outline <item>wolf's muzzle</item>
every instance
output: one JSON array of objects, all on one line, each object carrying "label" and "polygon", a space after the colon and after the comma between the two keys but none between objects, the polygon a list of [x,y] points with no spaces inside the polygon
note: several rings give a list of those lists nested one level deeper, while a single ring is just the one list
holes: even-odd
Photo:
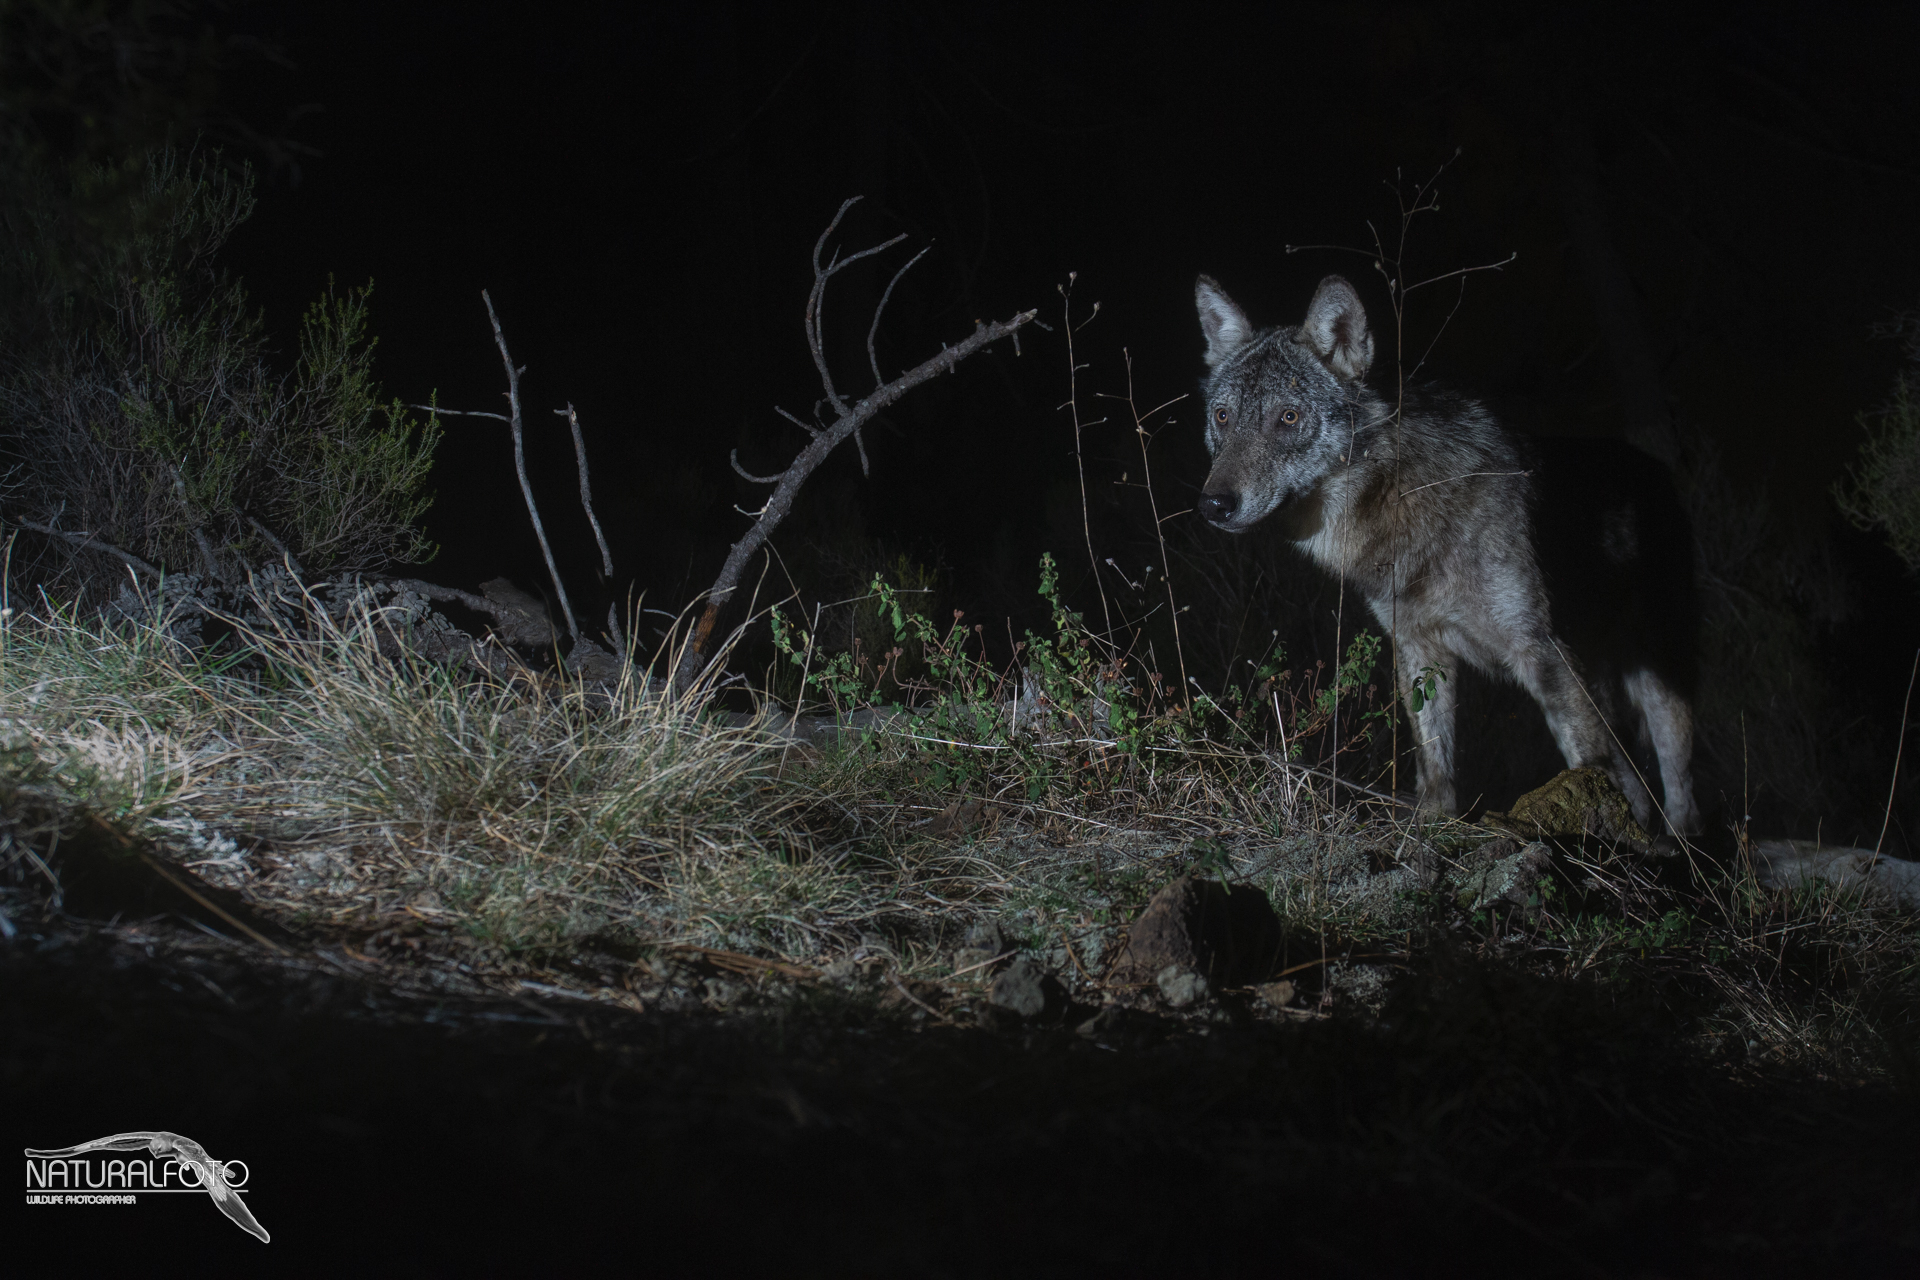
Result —
[{"label": "wolf's muzzle", "polygon": [[1232,491],[1204,493],[1198,502],[1198,510],[1204,519],[1217,526],[1224,526],[1232,523],[1240,505],[1238,495]]}]

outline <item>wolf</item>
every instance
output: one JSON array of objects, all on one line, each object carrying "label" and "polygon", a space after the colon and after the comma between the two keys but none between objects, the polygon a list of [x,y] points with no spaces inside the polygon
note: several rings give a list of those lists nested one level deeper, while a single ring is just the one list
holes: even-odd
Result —
[{"label": "wolf", "polygon": [[[1237,533],[1272,519],[1305,555],[1357,588],[1391,639],[1417,747],[1417,801],[1422,811],[1454,815],[1456,676],[1461,663],[1519,682],[1537,702],[1569,767],[1604,767],[1626,795],[1643,830],[1689,837],[1700,828],[1691,779],[1693,689],[1697,678],[1691,528],[1660,462],[1622,442],[1522,438],[1505,430],[1483,404],[1440,387],[1410,387],[1392,404],[1365,381],[1375,359],[1373,336],[1356,288],[1339,275],[1322,279],[1300,325],[1259,329],[1215,281],[1202,275],[1195,289],[1205,348],[1206,443],[1213,463],[1196,509],[1215,528]],[[1622,733],[1656,756],[1663,803],[1659,807],[1631,760]]]}]

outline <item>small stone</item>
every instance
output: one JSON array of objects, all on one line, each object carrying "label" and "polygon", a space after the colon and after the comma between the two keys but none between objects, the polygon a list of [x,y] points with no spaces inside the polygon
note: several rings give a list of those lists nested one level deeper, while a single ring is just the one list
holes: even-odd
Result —
[{"label": "small stone", "polygon": [[1255,995],[1265,1004],[1276,1009],[1284,1008],[1292,1003],[1296,995],[1296,985],[1288,979],[1259,985],[1254,988]]},{"label": "small stone", "polygon": [[1056,979],[1031,957],[1024,956],[1017,959],[994,979],[989,996],[990,1003],[1027,1019],[1036,1019],[1050,1011],[1059,1011],[1067,1005],[1066,992]]},{"label": "small stone", "polygon": [[991,973],[991,966],[1014,949],[1001,926],[995,921],[987,920],[976,923],[967,931],[962,945],[953,955],[953,971],[963,976],[984,977],[983,969]]},{"label": "small stone", "polygon": [[1205,977],[1198,973],[1175,964],[1169,964],[1156,975],[1155,982],[1164,999],[1174,1008],[1185,1008],[1206,1000],[1209,992],[1209,986]]},{"label": "small stone", "polygon": [[827,981],[838,984],[842,984],[852,981],[858,973],[857,965],[852,958],[843,956],[825,966],[822,973]]}]

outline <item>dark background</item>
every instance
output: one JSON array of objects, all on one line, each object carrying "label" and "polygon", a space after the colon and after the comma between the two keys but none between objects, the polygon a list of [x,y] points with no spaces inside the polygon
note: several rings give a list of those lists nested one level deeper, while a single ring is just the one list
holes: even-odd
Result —
[{"label": "dark background", "polygon": [[[729,449],[758,474],[776,472],[804,438],[773,407],[806,413],[820,391],[800,331],[812,242],[847,195],[862,194],[839,239],[856,248],[905,232],[907,243],[835,280],[829,342],[843,383],[864,391],[866,318],[895,265],[933,245],[893,298],[878,344],[888,377],[970,332],[974,322],[1038,306],[1053,332],[1029,331],[909,398],[869,435],[870,479],[850,451],[821,468],[783,532],[765,590],[816,602],[858,592],[874,569],[906,563],[936,574],[939,609],[959,608],[1000,637],[1043,622],[1034,562],[1051,549],[1078,607],[1095,605],[1084,534],[1129,572],[1161,560],[1138,488],[1140,452],[1116,393],[1151,407],[1193,391],[1201,370],[1191,280],[1215,274],[1260,323],[1296,322],[1317,279],[1336,269],[1359,285],[1380,336],[1379,378],[1397,359],[1491,399],[1525,430],[1618,436],[1637,412],[1664,418],[1683,453],[1683,488],[1705,475],[1769,555],[1817,664],[1837,692],[1819,699],[1859,760],[1775,771],[1862,768],[1852,805],[1884,791],[1917,620],[1912,582],[1877,538],[1844,525],[1830,495],[1862,438],[1858,415],[1887,399],[1902,353],[1872,330],[1920,298],[1920,124],[1910,60],[1920,32],[1912,6],[1273,5],[1177,12],[1167,5],[785,5],[513,6],[255,3],[181,18],[263,43],[229,62],[190,123],[261,174],[260,207],[226,254],[289,347],[299,314],[327,283],[373,280],[381,375],[390,395],[498,410],[505,382],[478,294],[490,289],[525,375],[529,465],[579,613],[602,618],[608,600],[678,611],[708,584],[763,493],[731,473]],[[517,490],[506,429],[488,420],[449,419],[427,525],[442,550],[419,574],[463,587],[500,574],[542,592],[547,578]],[[1385,276],[1368,256],[1287,246],[1398,244],[1401,204],[1442,167],[1436,211],[1415,220],[1404,257],[1411,280],[1509,259],[1505,267],[1415,293],[1396,342]],[[1182,401],[1152,419],[1160,511],[1185,511],[1206,471],[1195,415]],[[606,583],[579,504],[562,406],[579,408],[616,570]],[[1059,289],[1073,274],[1076,315],[1101,305],[1077,346],[1089,483],[1085,516],[1075,462]],[[1291,635],[1298,658],[1331,657],[1333,632],[1309,578],[1294,575],[1310,634]],[[1167,526],[1190,560],[1254,554],[1182,518]],[[1213,661],[1209,681],[1246,654],[1254,627],[1245,608]],[[1727,728],[1713,785],[1729,795],[1742,740]],[[1811,824],[1831,797],[1781,807],[1774,825]]]},{"label": "dark background", "polygon": [[[1904,7],[1759,5],[1715,18],[1675,5],[1540,12],[1536,6],[1266,6],[1171,18],[1165,6],[612,6],[499,8],[342,4],[241,9],[292,58],[240,98],[258,119],[274,99],[320,106],[290,129],[318,152],[274,173],[230,257],[274,319],[289,324],[328,278],[374,281],[386,381],[402,397],[493,409],[502,380],[477,293],[491,288],[527,376],[529,407],[579,406],[628,571],[658,568],[663,478],[690,465],[717,494],[683,506],[705,540],[737,532],[727,448],[770,471],[800,439],[771,406],[803,412],[818,393],[799,329],[811,242],[845,196],[866,195],[843,239],[857,245],[908,232],[884,272],[929,240],[936,247],[897,294],[882,343],[889,374],[991,317],[1036,305],[1057,319],[1057,285],[1077,270],[1079,300],[1103,306],[1081,346],[1095,390],[1123,391],[1122,348],[1149,404],[1192,389],[1200,371],[1189,289],[1196,271],[1215,273],[1262,323],[1296,321],[1315,282],[1330,269],[1353,276],[1378,318],[1387,296],[1366,258],[1285,250],[1288,244],[1369,244],[1369,224],[1394,235],[1396,174],[1411,188],[1460,150],[1408,255],[1419,276],[1519,255],[1501,274],[1476,277],[1428,368],[1481,394],[1525,401],[1534,428],[1591,435],[1618,431],[1615,392],[1567,225],[1551,144],[1563,116],[1592,131],[1611,232],[1629,270],[1677,420],[1715,440],[1737,480],[1773,489],[1785,510],[1812,519],[1858,438],[1855,414],[1886,396],[1899,353],[1867,329],[1920,297],[1920,247],[1910,233],[1920,178],[1910,59],[1920,27]],[[942,403],[875,435],[875,481],[848,495],[878,535],[942,548],[961,561],[1007,519],[1036,524],[1070,447],[1061,347],[1033,335],[1019,367],[968,370]],[[517,500],[497,429],[461,425],[450,442],[434,520],[448,571],[490,572],[511,548],[499,516]],[[860,330],[882,277],[867,276],[829,301]],[[561,422],[551,418],[531,451],[564,475],[572,466]],[[1422,348],[1458,295],[1436,288],[1407,336]],[[1172,445],[1183,469],[1169,487],[1195,484],[1196,443]]]}]

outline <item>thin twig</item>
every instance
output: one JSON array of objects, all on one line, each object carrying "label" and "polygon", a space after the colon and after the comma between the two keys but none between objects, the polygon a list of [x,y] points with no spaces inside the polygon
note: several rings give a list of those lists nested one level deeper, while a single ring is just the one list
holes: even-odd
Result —
[{"label": "thin twig", "polygon": [[[1163,584],[1166,590],[1176,650],[1176,659],[1180,667],[1183,694],[1189,683],[1179,623],[1179,611],[1173,591],[1171,574],[1166,571],[1170,563],[1162,530],[1164,521],[1159,514],[1156,495],[1152,482],[1149,451],[1150,435],[1141,416],[1134,410],[1133,369],[1129,348],[1125,353],[1128,386],[1127,405],[1134,418],[1136,435],[1141,449],[1143,468],[1143,479],[1155,524]],[[1177,397],[1147,414],[1157,413],[1183,397]]]},{"label": "thin twig", "polygon": [[285,561],[289,571],[297,577],[303,577],[306,571],[282,541],[274,535],[268,527],[255,517],[248,515],[248,521]]},{"label": "thin twig", "polygon": [[876,389],[885,381],[879,369],[875,347],[875,340],[881,317],[895,287],[910,268],[931,250],[930,243],[899,269],[892,278],[876,308],[867,339],[867,347]]},{"label": "thin twig", "polygon": [[1483,472],[1465,473],[1435,481],[1401,492],[1400,497],[1405,497],[1423,490],[1459,480],[1469,478],[1524,476],[1530,475],[1531,471],[1521,470],[1505,472]]},{"label": "thin twig", "polygon": [[164,576],[160,570],[133,554],[86,533],[61,531],[50,526],[31,521],[16,519],[12,522],[23,528],[64,540],[82,549],[99,551],[116,556],[133,568],[158,579]]},{"label": "thin twig", "polygon": [[790,412],[776,405],[775,411],[807,432],[813,437],[817,438],[825,433],[818,426],[805,422]]},{"label": "thin twig", "polygon": [[757,476],[750,473],[743,468],[738,459],[738,448],[730,450],[730,463],[737,474],[750,483],[765,485],[777,485],[785,472],[768,477]]},{"label": "thin twig", "polygon": [[[1076,329],[1071,320],[1071,288],[1077,277],[1077,272],[1069,272],[1067,283],[1057,287],[1063,299],[1063,317],[1069,366],[1069,398],[1066,406],[1070,409],[1074,435],[1076,467],[1082,501],[1083,533],[1090,565],[1101,602],[1106,632],[1110,636],[1113,631],[1111,612],[1091,540],[1089,503],[1087,497],[1082,440],[1082,425],[1077,404],[1077,374],[1080,368],[1075,359],[1074,335]],[[1082,328],[1098,316],[1101,304],[1096,302]]]},{"label": "thin twig", "polygon": [[526,504],[572,638],[578,644],[580,634],[536,505],[525,464],[522,419],[519,391],[519,379],[525,368],[513,363],[501,325],[487,291],[483,290],[482,295],[508,377],[510,410],[509,424],[511,429],[516,469]]},{"label": "thin twig", "polygon": [[609,547],[594,510],[590,490],[589,469],[582,431],[575,408],[570,402],[566,409],[554,411],[556,415],[566,417],[569,423],[576,451],[579,475],[581,500],[603,558],[603,572],[610,579],[614,571]]},{"label": "thin twig", "polygon": [[[593,506],[590,491],[588,463],[582,432],[575,407],[569,402],[566,411],[553,411],[568,419],[576,451],[582,504],[593,531],[603,559],[603,577],[610,589],[613,575],[613,565],[609,548]],[[608,634],[613,641],[617,652],[624,654],[626,646],[615,608],[610,601],[608,608]]]},{"label": "thin twig", "polygon": [[1874,861],[1878,859],[1890,822],[1895,799],[1913,690],[1916,676],[1920,676],[1920,650],[1916,650],[1915,665],[1911,673],[1900,724],[1900,734],[1883,827],[1875,846]]},{"label": "thin twig", "polygon": [[453,410],[430,404],[411,404],[406,407],[423,410],[442,416],[467,416],[488,418],[510,424],[512,419],[507,415],[486,411],[465,411]]}]

